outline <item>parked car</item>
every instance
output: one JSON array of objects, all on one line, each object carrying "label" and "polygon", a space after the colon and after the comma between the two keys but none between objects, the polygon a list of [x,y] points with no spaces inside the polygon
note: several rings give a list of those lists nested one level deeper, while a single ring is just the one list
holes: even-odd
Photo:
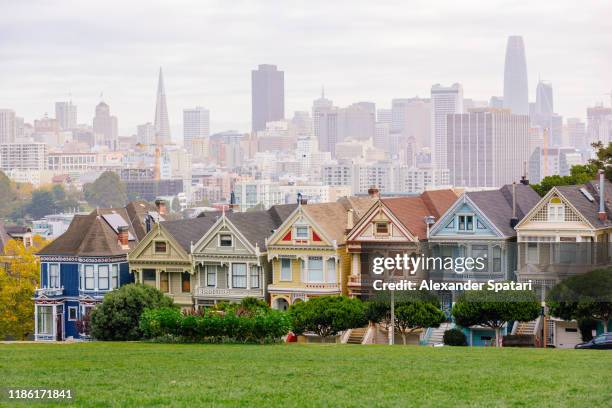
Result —
[{"label": "parked car", "polygon": [[594,338],[587,342],[581,343],[576,345],[574,349],[612,349],[612,333],[604,333]]}]

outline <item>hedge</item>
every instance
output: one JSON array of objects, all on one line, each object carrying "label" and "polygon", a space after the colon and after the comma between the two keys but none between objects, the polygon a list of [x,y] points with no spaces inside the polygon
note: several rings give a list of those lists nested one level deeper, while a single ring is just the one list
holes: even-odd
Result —
[{"label": "hedge", "polygon": [[170,338],[183,342],[229,342],[254,343],[277,342],[291,330],[290,320],[286,313],[274,310],[262,310],[252,314],[243,314],[239,315],[234,312],[221,312],[210,310],[194,314],[183,314],[172,308],[147,309],[140,318],[140,327],[145,337],[149,339]]}]

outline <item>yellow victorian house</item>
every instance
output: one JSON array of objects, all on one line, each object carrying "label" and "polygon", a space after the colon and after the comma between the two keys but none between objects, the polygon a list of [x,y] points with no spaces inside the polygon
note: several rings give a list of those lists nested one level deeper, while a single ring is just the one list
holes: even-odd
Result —
[{"label": "yellow victorian house", "polygon": [[185,309],[190,309],[194,305],[193,296],[197,282],[192,264],[191,251],[192,245],[198,241],[213,225],[218,220],[219,214],[215,213],[203,213],[203,216],[197,218],[163,222],[153,225],[151,230],[128,255],[129,268],[134,275],[135,281],[141,283],[155,287],[171,297],[175,303]]},{"label": "yellow victorian house", "polygon": [[343,197],[335,203],[300,204],[293,212],[266,241],[269,260],[272,266],[272,283],[267,287],[272,307],[281,310],[298,301],[304,301],[316,296],[347,294],[347,281],[350,268],[350,258],[346,250],[346,235],[348,228],[352,227],[375,201],[370,197]]}]

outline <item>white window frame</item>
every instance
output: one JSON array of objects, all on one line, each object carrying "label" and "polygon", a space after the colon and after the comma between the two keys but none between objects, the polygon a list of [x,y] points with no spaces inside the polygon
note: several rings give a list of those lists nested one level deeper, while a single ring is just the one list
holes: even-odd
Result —
[{"label": "white window frame", "polygon": [[[51,305],[37,305],[37,334],[44,335],[52,335],[54,331],[54,307]],[[40,313],[42,309],[51,311],[47,314]],[[50,316],[49,320],[45,320],[43,316]],[[48,325],[50,327],[45,327]]]},{"label": "white window frame", "polygon": [[[232,288],[241,289],[246,289],[248,285],[248,274],[249,272],[246,263],[232,263],[231,266],[231,272],[230,276],[231,280],[231,286]],[[244,275],[235,275],[236,269],[235,271],[235,266],[244,266]],[[240,286],[236,285],[235,278],[241,278],[244,277],[244,286]]]},{"label": "white window frame", "polygon": [[[78,306],[68,306],[68,313],[67,315],[68,321],[74,321],[78,320]],[[75,315],[75,317],[73,318],[71,318],[71,311],[74,311]]]},{"label": "white window frame", "polygon": [[337,270],[336,259],[334,258],[328,258],[325,263],[326,272],[326,276],[325,278],[327,283],[337,283]]},{"label": "white window frame", "polygon": [[[324,266],[323,257],[317,256],[309,256],[308,259],[308,271],[307,278],[309,283],[324,283],[325,279],[325,273]],[[312,265],[313,261],[320,261],[321,265],[320,270],[320,275],[321,279],[313,279],[312,274],[313,270]],[[317,269],[316,272],[319,273],[319,269]]]},{"label": "white window frame", "polygon": [[[476,218],[474,214],[458,214],[457,217],[457,231],[462,232],[474,232],[475,228]],[[471,225],[471,229],[468,229],[468,218],[466,217],[471,217],[472,220]],[[465,228],[461,229],[461,220],[462,216],[464,219],[464,227]]]},{"label": "white window frame", "polygon": [[[61,287],[60,276],[60,264],[56,263],[49,263],[48,266],[48,287],[51,288],[59,288]],[[52,276],[51,272],[52,268],[53,267],[57,268],[55,270],[57,273],[54,280],[54,285],[52,285]]]},{"label": "white window frame", "polygon": [[120,269],[118,264],[113,264],[111,267],[110,288],[112,290],[116,289],[119,285],[119,269]]},{"label": "white window frame", "polygon": [[[232,234],[228,233],[220,233],[218,236],[218,243],[220,248],[233,248],[234,241],[233,238]],[[222,237],[229,237],[229,239],[230,245],[222,245]]]},{"label": "white window frame", "polygon": [[255,265],[251,265],[250,267],[250,271],[248,271],[250,275],[249,277],[250,279],[249,285],[251,289],[259,289],[261,286],[261,269],[259,266]]},{"label": "white window frame", "polygon": [[[292,260],[289,258],[281,258],[280,261],[280,281],[291,281],[292,279]],[[289,265],[288,264],[288,269],[287,269],[283,267],[283,261],[287,261]]]},{"label": "white window frame", "polygon": [[[206,265],[205,270],[205,281],[206,287],[213,288],[217,288],[218,269],[217,265]],[[214,278],[212,284],[210,278],[211,276]]]},{"label": "white window frame", "polygon": [[[297,225],[299,226],[295,226],[295,239],[301,240],[305,239],[309,239],[309,229],[307,225]],[[300,235],[299,231],[305,229],[305,233],[304,235]]]},{"label": "white window frame", "polygon": [[[84,290],[95,290],[95,270],[94,265],[85,265],[84,268]],[[90,278],[92,283],[91,287],[88,286],[88,281]],[[89,278],[88,275],[88,270],[92,271],[91,272],[91,276]]]},{"label": "white window frame", "polygon": [[565,205],[562,203],[548,203],[548,222],[565,222]]},{"label": "white window frame", "polygon": [[[98,268],[98,289],[101,290],[109,290],[110,286],[110,269],[109,265],[99,265]],[[103,270],[106,276],[102,276],[102,274]],[[104,286],[102,285],[100,284],[104,284]]]}]

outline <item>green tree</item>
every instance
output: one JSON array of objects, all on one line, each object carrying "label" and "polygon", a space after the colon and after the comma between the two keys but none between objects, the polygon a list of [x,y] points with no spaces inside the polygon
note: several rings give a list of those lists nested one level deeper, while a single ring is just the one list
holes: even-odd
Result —
[{"label": "green tree", "polygon": [[596,151],[596,158],[589,161],[589,164],[593,166],[598,169],[604,169],[604,173],[607,180],[612,181],[612,142],[609,142],[607,146],[604,147],[603,143],[601,141],[594,143],[593,142],[592,146]]},{"label": "green tree", "polygon": [[171,208],[173,212],[180,212],[181,210],[181,206],[178,197],[174,197],[171,204]]},{"label": "green tree", "polygon": [[395,309],[395,327],[401,334],[404,346],[407,342],[407,335],[429,327],[438,327],[446,320],[444,313],[437,307],[430,302],[416,301],[402,304]]},{"label": "green tree", "polygon": [[595,320],[601,322],[606,333],[612,314],[612,267],[601,269],[597,269],[584,274],[570,277],[563,280],[553,287],[547,296],[547,305],[551,315],[567,320]]},{"label": "green tree", "polygon": [[306,332],[311,332],[315,333],[324,339],[338,334],[339,332],[353,328],[364,326],[367,322],[364,305],[361,300],[344,296],[322,296],[303,302],[294,303],[289,310],[289,314],[292,320],[294,332],[297,334],[302,334]]},{"label": "green tree", "polygon": [[596,175],[599,168],[597,164],[590,163],[583,165],[576,165],[571,168],[569,176],[563,176],[555,175],[544,177],[539,184],[532,185],[533,189],[541,196],[546,195],[554,186],[559,186],[583,184],[593,179]]},{"label": "green tree", "polygon": [[[412,291],[398,292],[394,294],[395,314],[394,328],[401,334],[403,343],[406,344],[408,335],[428,327],[437,327],[446,320],[444,313],[440,310],[438,297],[431,292],[418,290],[420,291]],[[366,303],[366,316],[368,320],[374,323],[379,323],[384,326],[389,327],[391,323],[391,294],[387,291],[381,291],[376,294],[372,300]]]},{"label": "green tree", "polygon": [[119,341],[138,340],[142,338],[142,331],[139,325],[140,318],[145,309],[150,309],[173,306],[172,299],[165,295],[160,291],[152,287],[140,284],[129,284],[111,292],[105,296],[103,302],[91,311],[91,335],[96,339],[102,340]]},{"label": "green tree", "polygon": [[0,171],[0,218],[4,218],[8,216],[14,209],[18,202],[18,196],[13,185],[11,181],[4,172]]},{"label": "green tree", "polygon": [[54,198],[54,194],[50,191],[44,189],[41,189],[33,191],[32,196],[30,203],[26,207],[25,212],[31,216],[35,219],[41,218],[49,214],[55,213],[58,209]]},{"label": "green tree", "polygon": [[83,186],[84,194],[86,201],[91,205],[95,207],[101,207],[105,208],[116,207],[122,207],[126,205],[128,200],[127,197],[125,185],[119,178],[117,174],[111,171],[107,171],[99,175],[101,176],[92,183],[88,183]]},{"label": "green tree", "polygon": [[452,310],[456,323],[464,327],[479,325],[485,326],[495,330],[496,345],[500,345],[501,337],[501,328],[507,323],[513,321],[530,321],[536,319],[542,310],[537,297],[533,291],[519,290],[509,290],[495,291],[483,289],[484,290],[467,291],[460,295]]}]

